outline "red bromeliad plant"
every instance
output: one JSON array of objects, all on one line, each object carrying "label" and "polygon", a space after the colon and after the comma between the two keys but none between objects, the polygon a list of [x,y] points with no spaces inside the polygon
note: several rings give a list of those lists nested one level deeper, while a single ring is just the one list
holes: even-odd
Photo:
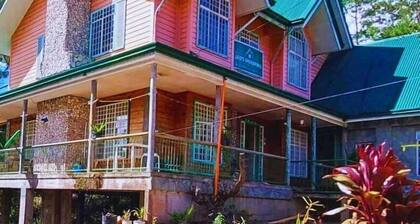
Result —
[{"label": "red bromeliad plant", "polygon": [[371,145],[364,148],[358,148],[357,152],[359,159],[358,164],[335,168],[333,174],[325,176],[324,178],[332,178],[336,183],[340,191],[345,195],[339,200],[343,200],[343,207],[337,208],[323,214],[325,215],[334,215],[343,211],[347,210],[355,214],[354,218],[344,223],[390,224],[403,224],[416,222],[420,220],[420,181],[409,179],[408,175],[410,171],[398,158],[391,149],[385,149],[385,143],[376,148]]}]

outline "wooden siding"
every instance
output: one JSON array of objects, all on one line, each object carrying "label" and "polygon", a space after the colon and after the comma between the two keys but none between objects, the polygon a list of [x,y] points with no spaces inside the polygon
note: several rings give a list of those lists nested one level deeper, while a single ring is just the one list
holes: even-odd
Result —
[{"label": "wooden siding", "polygon": [[[158,11],[158,16],[156,26],[156,40],[161,43],[165,44],[172,47],[178,48],[178,41],[177,41],[179,33],[177,27],[178,9],[177,5],[179,4],[179,0],[165,0],[159,12]],[[158,5],[163,1],[159,0],[155,3]]]},{"label": "wooden siding", "polygon": [[[126,14],[125,37],[125,50],[127,50],[142,46],[151,42],[152,42],[153,33],[154,7],[155,5],[153,1],[147,0],[126,0]],[[92,0],[91,5],[91,11],[96,10],[112,3],[112,0]],[[112,54],[119,53],[122,51],[117,51]]]},{"label": "wooden siding", "polygon": [[37,43],[37,38],[43,34],[45,30],[46,8],[46,0],[34,0],[30,7],[17,28],[11,39],[11,57],[10,68],[11,72],[10,83],[10,88],[14,88],[32,82],[36,80],[36,65]]},{"label": "wooden siding", "polygon": [[154,9],[154,5],[153,1],[147,0],[127,0],[126,26],[126,30],[125,35],[126,35],[125,42],[125,49],[129,50],[134,48],[139,47],[152,42],[153,34]]}]

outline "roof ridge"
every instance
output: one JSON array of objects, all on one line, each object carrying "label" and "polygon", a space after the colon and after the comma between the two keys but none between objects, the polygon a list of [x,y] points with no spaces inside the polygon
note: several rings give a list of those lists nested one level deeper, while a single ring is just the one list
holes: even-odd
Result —
[{"label": "roof ridge", "polygon": [[366,43],[359,45],[360,46],[366,46],[373,45],[373,44],[385,42],[395,40],[409,37],[417,35],[420,35],[420,32],[416,32],[414,33],[406,34],[398,36],[392,37],[387,38],[379,40]]}]

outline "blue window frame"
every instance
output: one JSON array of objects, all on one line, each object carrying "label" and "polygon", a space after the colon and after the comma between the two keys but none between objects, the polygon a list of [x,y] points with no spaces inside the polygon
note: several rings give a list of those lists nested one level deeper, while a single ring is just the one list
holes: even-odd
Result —
[{"label": "blue window frame", "polygon": [[198,25],[198,46],[225,57],[228,55],[229,26],[230,4],[229,0],[199,0]]},{"label": "blue window frame", "polygon": [[90,24],[90,55],[93,57],[97,57],[112,51],[113,47],[114,19],[115,8],[114,3],[110,5],[95,11],[91,13]]},{"label": "blue window frame", "polygon": [[288,38],[288,80],[287,78],[288,83],[296,87],[304,90],[308,89],[309,65],[308,46],[303,30],[296,30],[292,31]]}]

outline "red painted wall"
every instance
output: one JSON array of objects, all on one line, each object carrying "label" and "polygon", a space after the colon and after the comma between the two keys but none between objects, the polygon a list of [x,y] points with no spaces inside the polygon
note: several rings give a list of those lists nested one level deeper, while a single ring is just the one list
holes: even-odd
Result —
[{"label": "red painted wall", "polygon": [[46,8],[46,0],[34,0],[16,30],[11,39],[11,56],[10,69],[11,73],[10,82],[10,87],[14,88],[28,82],[35,80],[36,72],[37,39],[37,38],[43,34],[45,30]]}]

